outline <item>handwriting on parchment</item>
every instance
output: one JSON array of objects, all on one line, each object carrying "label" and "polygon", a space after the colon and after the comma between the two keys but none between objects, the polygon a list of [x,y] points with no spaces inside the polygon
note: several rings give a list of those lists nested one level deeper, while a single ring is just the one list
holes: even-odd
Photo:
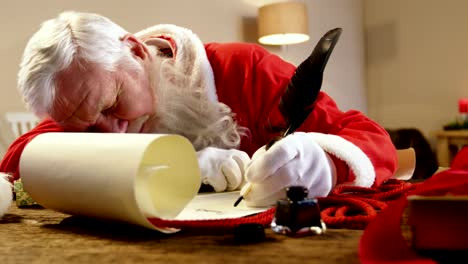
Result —
[{"label": "handwriting on parchment", "polygon": [[213,213],[219,215],[225,214],[224,213],[224,212],[217,210],[213,210],[200,208],[198,209],[197,209],[194,211],[201,212]]}]

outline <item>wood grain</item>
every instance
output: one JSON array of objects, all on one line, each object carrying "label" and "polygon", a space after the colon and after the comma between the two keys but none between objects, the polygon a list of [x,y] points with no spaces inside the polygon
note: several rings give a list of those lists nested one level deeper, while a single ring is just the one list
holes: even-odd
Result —
[{"label": "wood grain", "polygon": [[324,236],[311,236],[296,238],[288,237],[276,234],[267,229],[265,242],[253,244],[237,244],[231,231],[187,230],[174,234],[169,235],[138,227],[125,224],[71,216],[46,209],[26,209],[18,208],[14,205],[0,222],[0,262],[4,264],[9,263],[153,263],[289,263],[359,263],[357,250],[362,230],[328,230]]}]

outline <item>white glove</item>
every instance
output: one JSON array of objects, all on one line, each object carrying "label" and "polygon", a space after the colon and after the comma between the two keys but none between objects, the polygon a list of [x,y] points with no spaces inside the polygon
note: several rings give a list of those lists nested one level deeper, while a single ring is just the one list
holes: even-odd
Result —
[{"label": "white glove", "polygon": [[256,151],[253,156],[251,163],[247,166],[245,178],[251,185],[251,190],[244,197],[248,206],[259,207],[274,205],[278,199],[286,198],[285,188],[292,185],[300,185],[306,187],[309,191],[308,197],[322,197],[328,195],[336,181],[336,169],[334,164],[329,156],[311,137],[308,133],[301,132],[297,132],[284,138],[277,142],[266,152],[265,146]]},{"label": "white glove", "polygon": [[8,180],[8,175],[3,173],[0,173],[0,218],[6,213],[12,203],[13,199],[12,185],[11,184]]},{"label": "white glove", "polygon": [[250,161],[248,154],[242,151],[234,149],[222,149],[211,147],[207,147],[197,152],[198,161],[201,172],[201,182],[212,186],[216,192],[229,191],[235,190],[241,187],[244,177],[245,167]]}]

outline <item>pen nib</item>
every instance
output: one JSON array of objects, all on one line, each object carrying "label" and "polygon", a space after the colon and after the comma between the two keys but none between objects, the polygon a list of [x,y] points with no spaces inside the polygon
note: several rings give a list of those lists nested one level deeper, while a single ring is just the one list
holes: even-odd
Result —
[{"label": "pen nib", "polygon": [[241,197],[237,197],[239,198],[235,201],[234,206],[235,207],[237,207],[239,203],[243,200],[243,196],[239,196]]},{"label": "pen nib", "polygon": [[241,188],[240,195],[236,201],[235,200],[234,207],[235,207],[242,201],[247,194],[251,191],[252,185],[253,184],[247,183]]}]

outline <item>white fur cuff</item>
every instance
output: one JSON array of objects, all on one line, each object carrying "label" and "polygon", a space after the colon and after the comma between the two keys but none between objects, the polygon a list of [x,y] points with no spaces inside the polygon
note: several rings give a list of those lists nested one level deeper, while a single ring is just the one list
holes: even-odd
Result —
[{"label": "white fur cuff", "polygon": [[0,218],[6,213],[12,203],[13,199],[12,185],[11,184],[8,180],[9,175],[8,175],[4,173],[0,173]]},{"label": "white fur cuff", "polygon": [[339,136],[327,134],[310,132],[310,134],[316,143],[322,147],[326,152],[345,162],[355,175],[357,177],[352,184],[357,186],[366,187],[371,187],[375,180],[375,170],[368,156],[358,147],[349,141]]}]

